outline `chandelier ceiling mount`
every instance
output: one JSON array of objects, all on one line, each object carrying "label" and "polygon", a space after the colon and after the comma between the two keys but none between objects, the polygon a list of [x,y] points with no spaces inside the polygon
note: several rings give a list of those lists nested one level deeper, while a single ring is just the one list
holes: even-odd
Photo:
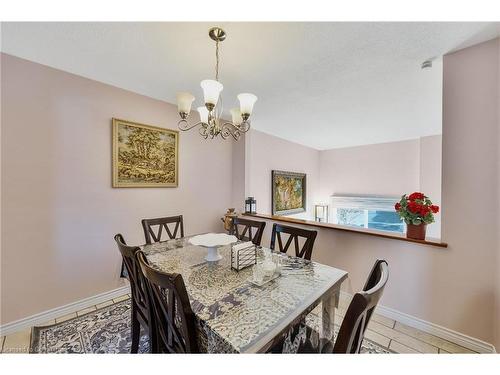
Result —
[{"label": "chandelier ceiling mount", "polygon": [[224,30],[218,27],[214,27],[209,30],[209,35],[211,39],[217,42],[220,42],[225,40],[226,38],[226,34]]}]

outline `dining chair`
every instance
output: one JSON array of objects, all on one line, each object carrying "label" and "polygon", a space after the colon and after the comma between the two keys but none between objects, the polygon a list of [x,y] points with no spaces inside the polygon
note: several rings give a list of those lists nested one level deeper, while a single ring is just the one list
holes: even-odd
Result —
[{"label": "dining chair", "polygon": [[[274,223],[273,225],[271,238],[270,249],[274,250],[276,246],[276,241],[278,244],[278,250],[283,253],[287,252],[293,240],[295,250],[295,256],[303,258],[307,260],[311,259],[314,243],[317,235],[317,231],[308,230]],[[282,233],[290,235],[284,246],[283,244]],[[299,246],[299,238],[306,239],[302,247]]]},{"label": "dining chair", "polygon": [[[177,216],[149,219],[145,219],[141,220],[143,228],[145,237],[146,244],[150,244],[153,242],[160,242],[162,237],[163,230],[164,228],[169,240],[176,238],[180,228],[180,237],[184,237],[183,216],[178,214]],[[169,227],[169,224],[175,224],[172,231]]]},{"label": "dining chair", "polygon": [[137,261],[136,257],[136,253],[141,248],[126,245],[124,238],[121,234],[117,234],[114,238],[118,246],[118,248],[122,256],[123,262],[127,271],[127,275],[130,282],[131,294],[131,333],[132,337],[131,352],[138,353],[139,341],[140,339],[141,325],[148,334],[149,338],[149,349],[152,353],[154,345],[154,333],[151,329],[154,319],[148,308],[147,301],[146,283]]},{"label": "dining chair", "polygon": [[[380,300],[389,277],[388,263],[384,260],[377,260],[374,265],[362,290],[354,295],[349,305],[339,330],[335,343],[322,339],[322,353],[340,353],[347,354],[360,352],[365,332],[374,310]],[[298,350],[301,353],[312,353],[317,352],[317,349],[311,347],[310,343],[308,343]],[[311,337],[313,333],[317,338],[319,334],[308,326],[306,336]]]},{"label": "dining chair", "polygon": [[337,338],[333,347],[333,353],[359,353],[366,329],[376,306],[381,298],[389,276],[388,262],[384,260],[377,260],[374,265],[362,290],[355,294],[349,305],[339,331]]},{"label": "dining chair", "polygon": [[148,302],[149,307],[155,319],[155,331],[156,345],[154,349],[154,353],[195,353],[199,352],[196,336],[195,318],[192,310],[182,275],[178,274],[167,274],[156,270],[148,265],[145,255],[142,251],[138,251],[136,256],[142,272],[146,279]]},{"label": "dining chair", "polygon": [[266,222],[264,222],[235,217],[232,221],[232,234],[236,236],[239,240],[246,241],[252,241],[255,245],[260,246]]}]

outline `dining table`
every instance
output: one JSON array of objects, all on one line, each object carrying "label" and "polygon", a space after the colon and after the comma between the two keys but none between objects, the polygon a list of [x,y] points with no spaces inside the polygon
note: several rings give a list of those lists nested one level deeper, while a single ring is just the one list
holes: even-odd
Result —
[{"label": "dining table", "polygon": [[[280,253],[282,268],[280,276],[260,286],[253,282],[253,265],[238,271],[231,267],[231,244],[217,248],[222,259],[215,261],[206,261],[207,249],[201,246],[192,245],[190,236],[141,246],[150,265],[158,271],[182,274],[196,323],[198,343],[201,351],[208,353],[251,353],[268,352],[295,353],[306,344],[315,351],[321,352],[323,343],[334,340],[335,310],[338,306],[341,283],[349,276],[346,271],[312,261]],[[258,246],[256,250],[256,263],[263,262],[265,249]]]}]

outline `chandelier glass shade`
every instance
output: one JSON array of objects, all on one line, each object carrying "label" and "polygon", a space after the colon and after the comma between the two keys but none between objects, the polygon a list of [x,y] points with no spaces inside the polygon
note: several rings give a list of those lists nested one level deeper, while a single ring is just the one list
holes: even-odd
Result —
[{"label": "chandelier glass shade", "polygon": [[224,31],[216,26],[209,30],[209,37],[216,42],[216,53],[215,80],[209,79],[201,81],[200,85],[203,91],[204,105],[197,108],[200,117],[200,121],[191,125],[188,120],[195,97],[191,93],[185,92],[181,92],[177,93],[177,100],[178,110],[181,120],[177,123],[180,130],[185,131],[199,127],[199,132],[205,139],[210,138],[212,139],[220,135],[224,139],[231,137],[237,140],[246,132],[250,129],[249,117],[251,116],[257,97],[249,93],[242,93],[237,96],[240,106],[230,110],[231,116],[231,121],[226,121],[222,119],[223,108],[221,94],[223,90],[223,85],[219,81],[219,43],[225,39],[226,35]]}]

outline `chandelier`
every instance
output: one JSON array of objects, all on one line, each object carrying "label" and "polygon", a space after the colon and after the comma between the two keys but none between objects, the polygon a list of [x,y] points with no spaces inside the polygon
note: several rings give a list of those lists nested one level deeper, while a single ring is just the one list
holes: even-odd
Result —
[{"label": "chandelier", "polygon": [[191,125],[188,121],[188,118],[191,110],[191,106],[195,98],[190,92],[178,92],[177,97],[178,111],[181,119],[178,123],[179,130],[186,131],[199,126],[199,133],[206,139],[210,137],[212,139],[220,135],[224,139],[232,136],[235,140],[239,140],[241,134],[247,132],[250,127],[249,118],[252,112],[254,104],[258,98],[254,95],[249,93],[244,93],[237,95],[239,101],[240,107],[231,109],[232,122],[222,120],[223,107],[220,95],[223,89],[223,85],[219,82],[219,43],[225,40],[226,34],[224,30],[218,27],[214,27],[209,30],[209,35],[211,39],[215,41],[215,55],[216,59],[215,70],[215,80],[208,79],[201,81],[200,85],[203,90],[204,101],[205,105],[197,108],[200,116],[200,121]]}]

